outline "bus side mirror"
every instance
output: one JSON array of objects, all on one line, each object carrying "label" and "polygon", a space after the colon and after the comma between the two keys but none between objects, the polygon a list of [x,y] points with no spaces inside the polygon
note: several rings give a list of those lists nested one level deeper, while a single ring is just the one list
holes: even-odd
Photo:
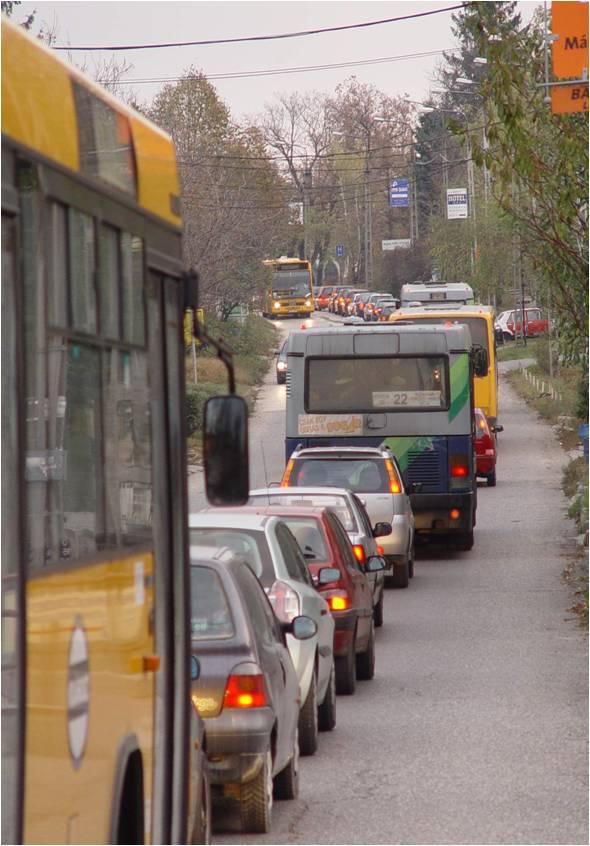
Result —
[{"label": "bus side mirror", "polygon": [[476,376],[482,377],[487,375],[488,371],[488,355],[486,350],[480,347],[475,347],[473,350],[473,356],[474,372]]},{"label": "bus side mirror", "polygon": [[249,499],[248,425],[248,414],[246,402],[241,396],[233,395],[211,397],[205,404],[203,433],[203,451],[206,493],[209,503],[215,506],[244,505]]}]

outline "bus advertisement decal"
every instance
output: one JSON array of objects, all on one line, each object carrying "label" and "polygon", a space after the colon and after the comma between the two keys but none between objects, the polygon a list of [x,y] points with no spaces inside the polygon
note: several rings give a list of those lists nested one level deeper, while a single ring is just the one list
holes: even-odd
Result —
[{"label": "bus advertisement decal", "polygon": [[359,414],[334,415],[328,414],[300,414],[298,417],[298,435],[306,437],[317,435],[363,435],[363,416]]}]

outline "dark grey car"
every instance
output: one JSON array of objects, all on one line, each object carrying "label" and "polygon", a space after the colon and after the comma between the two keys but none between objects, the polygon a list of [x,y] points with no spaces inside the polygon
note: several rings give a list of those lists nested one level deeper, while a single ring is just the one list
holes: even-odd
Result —
[{"label": "dark grey car", "polygon": [[260,583],[247,565],[228,550],[191,546],[191,632],[192,652],[199,658],[200,676],[192,685],[192,700],[205,722],[207,752],[213,793],[235,796],[239,799],[243,831],[264,832],[269,831],[273,797],[291,799],[298,794],[298,724],[300,701],[298,680],[285,641],[286,630],[302,640],[316,633],[315,623],[306,617],[298,617],[289,625],[279,623]]}]

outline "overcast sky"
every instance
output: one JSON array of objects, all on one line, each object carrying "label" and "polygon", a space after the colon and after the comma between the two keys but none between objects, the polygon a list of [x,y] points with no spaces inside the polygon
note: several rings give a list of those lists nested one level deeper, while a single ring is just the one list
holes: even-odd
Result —
[{"label": "overcast sky", "polygon": [[[126,76],[141,100],[150,100],[162,84],[133,83],[134,79],[177,77],[191,65],[205,72],[236,119],[260,113],[275,93],[317,90],[332,94],[338,84],[354,74],[360,81],[372,84],[388,95],[407,95],[413,100],[424,100],[433,84],[434,70],[442,58],[440,54],[372,64],[248,78],[214,79],[217,74],[242,74],[253,71],[356,62],[450,49],[455,45],[451,31],[451,11],[431,16],[348,31],[254,43],[130,51],[115,54],[134,66]],[[319,2],[249,2],[109,2],[24,2],[13,13],[17,21],[36,8],[35,32],[43,22],[56,33],[58,44],[104,46],[212,39],[274,34],[359,23],[455,6],[456,0],[445,2],[343,2],[339,0]],[[114,54],[108,53],[72,53],[73,60],[92,69],[94,60]],[[538,2],[518,2],[523,19],[528,22]]]}]

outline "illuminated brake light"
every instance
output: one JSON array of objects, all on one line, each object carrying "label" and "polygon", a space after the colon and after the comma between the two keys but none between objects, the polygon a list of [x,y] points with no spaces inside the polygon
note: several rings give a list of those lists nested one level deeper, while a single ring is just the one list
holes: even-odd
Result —
[{"label": "illuminated brake light", "polygon": [[325,600],[327,601],[331,611],[341,611],[348,610],[351,605],[350,599],[347,593],[343,591],[327,594],[322,594]]},{"label": "illuminated brake light", "polygon": [[267,595],[277,617],[282,623],[289,623],[301,613],[299,596],[289,585],[277,579],[270,589],[266,588]]},{"label": "illuminated brake light", "polygon": [[377,546],[377,554],[379,555],[383,555],[384,553],[384,549],[382,546],[378,545]]},{"label": "illuminated brake light", "polygon": [[265,691],[264,676],[262,673],[253,675],[232,674],[228,678],[225,690],[223,708],[237,708],[244,709],[264,707],[268,704]]},{"label": "illuminated brake light", "polygon": [[450,519],[455,520],[459,519],[460,515],[460,510],[458,509],[452,509],[450,512]]},{"label": "illuminated brake light", "polygon": [[353,550],[354,554],[358,562],[362,565],[364,565],[366,558],[365,552],[363,546],[359,544],[353,544]]},{"label": "illuminated brake light", "polygon": [[290,458],[288,462],[282,479],[280,485],[282,487],[289,487],[289,480],[294,467],[294,459]]},{"label": "illuminated brake light", "polygon": [[464,465],[454,465],[451,469],[451,476],[455,478],[464,478],[468,476],[468,468]]},{"label": "illuminated brake light", "polygon": [[401,486],[400,481],[397,475],[393,462],[389,460],[386,460],[385,463],[389,479],[389,485],[391,493],[396,494],[401,493]]}]

